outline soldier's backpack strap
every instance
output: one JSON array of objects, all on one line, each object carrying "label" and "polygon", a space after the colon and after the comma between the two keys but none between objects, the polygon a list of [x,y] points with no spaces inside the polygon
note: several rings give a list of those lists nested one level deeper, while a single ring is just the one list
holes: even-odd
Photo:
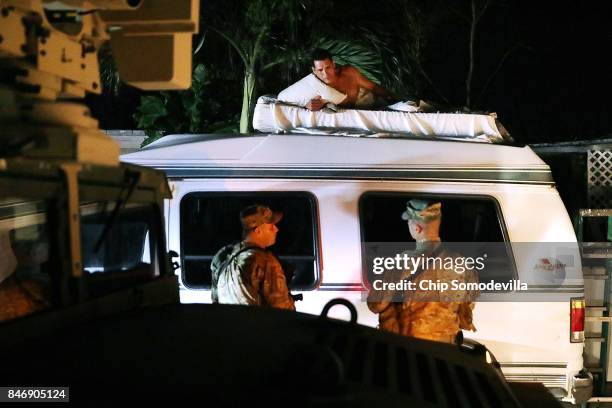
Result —
[{"label": "soldier's backpack strap", "polygon": [[254,246],[245,246],[245,247],[241,249],[232,255],[225,261],[222,263],[219,269],[220,273],[225,270],[226,267],[231,264],[232,261],[240,254],[249,250],[261,251],[265,252],[265,250],[261,248]]}]

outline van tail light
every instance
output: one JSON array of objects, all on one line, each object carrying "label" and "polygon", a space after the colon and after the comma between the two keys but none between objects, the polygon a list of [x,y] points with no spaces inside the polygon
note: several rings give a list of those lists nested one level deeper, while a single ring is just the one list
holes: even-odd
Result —
[{"label": "van tail light", "polygon": [[570,341],[573,343],[584,342],[584,335],[585,313],[585,302],[584,298],[572,298],[570,301]]}]

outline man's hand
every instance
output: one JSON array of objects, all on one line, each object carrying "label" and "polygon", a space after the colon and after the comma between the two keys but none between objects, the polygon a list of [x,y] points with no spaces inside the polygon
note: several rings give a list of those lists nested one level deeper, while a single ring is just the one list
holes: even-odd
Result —
[{"label": "man's hand", "polygon": [[320,97],[322,96],[317,96],[309,101],[306,105],[305,107],[310,110],[313,111],[318,111],[322,109],[325,105],[327,102]]}]

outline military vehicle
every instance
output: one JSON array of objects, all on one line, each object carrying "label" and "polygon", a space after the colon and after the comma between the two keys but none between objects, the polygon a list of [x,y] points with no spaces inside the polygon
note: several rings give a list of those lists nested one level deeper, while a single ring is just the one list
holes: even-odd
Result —
[{"label": "military vehicle", "polygon": [[[101,93],[97,51],[110,39],[118,68],[124,81],[143,89],[176,89],[189,87],[191,75],[191,36],[198,30],[199,2],[187,0],[171,5],[157,1],[69,1],[59,2],[2,0],[0,4],[0,279],[1,321],[8,321],[44,310],[58,311],[98,299],[108,294],[127,290],[133,295],[124,298],[125,302],[136,304],[146,302],[148,289],[166,287],[172,301],[176,301],[176,282],[169,270],[163,231],[163,199],[171,196],[164,174],[151,169],[119,163],[119,145],[98,129],[98,123],[79,100],[87,93]],[[136,291],[129,291],[137,283],[147,283]],[[148,66],[156,69],[141,69],[143,61]]]}]

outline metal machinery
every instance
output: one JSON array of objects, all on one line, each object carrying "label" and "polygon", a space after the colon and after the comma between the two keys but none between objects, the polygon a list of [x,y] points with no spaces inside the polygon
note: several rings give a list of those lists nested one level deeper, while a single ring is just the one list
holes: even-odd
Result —
[{"label": "metal machinery", "polygon": [[[153,170],[119,163],[119,145],[99,130],[98,123],[80,101],[87,93],[101,93],[98,52],[105,42],[110,41],[122,80],[142,89],[176,89],[189,87],[191,78],[191,36],[198,30],[199,4],[198,0],[183,0],[174,2],[129,0],[83,1],[1,0],[0,5],[0,238],[0,283],[14,290],[28,288],[23,299],[18,297],[13,307],[4,302],[5,315],[0,321],[7,321],[40,309],[56,309],[78,304],[137,282],[169,280],[176,289],[174,277],[168,266],[162,219],[163,199],[171,196],[164,174]],[[125,250],[138,247],[141,253],[128,258]],[[7,288],[3,300],[16,298]]]}]

